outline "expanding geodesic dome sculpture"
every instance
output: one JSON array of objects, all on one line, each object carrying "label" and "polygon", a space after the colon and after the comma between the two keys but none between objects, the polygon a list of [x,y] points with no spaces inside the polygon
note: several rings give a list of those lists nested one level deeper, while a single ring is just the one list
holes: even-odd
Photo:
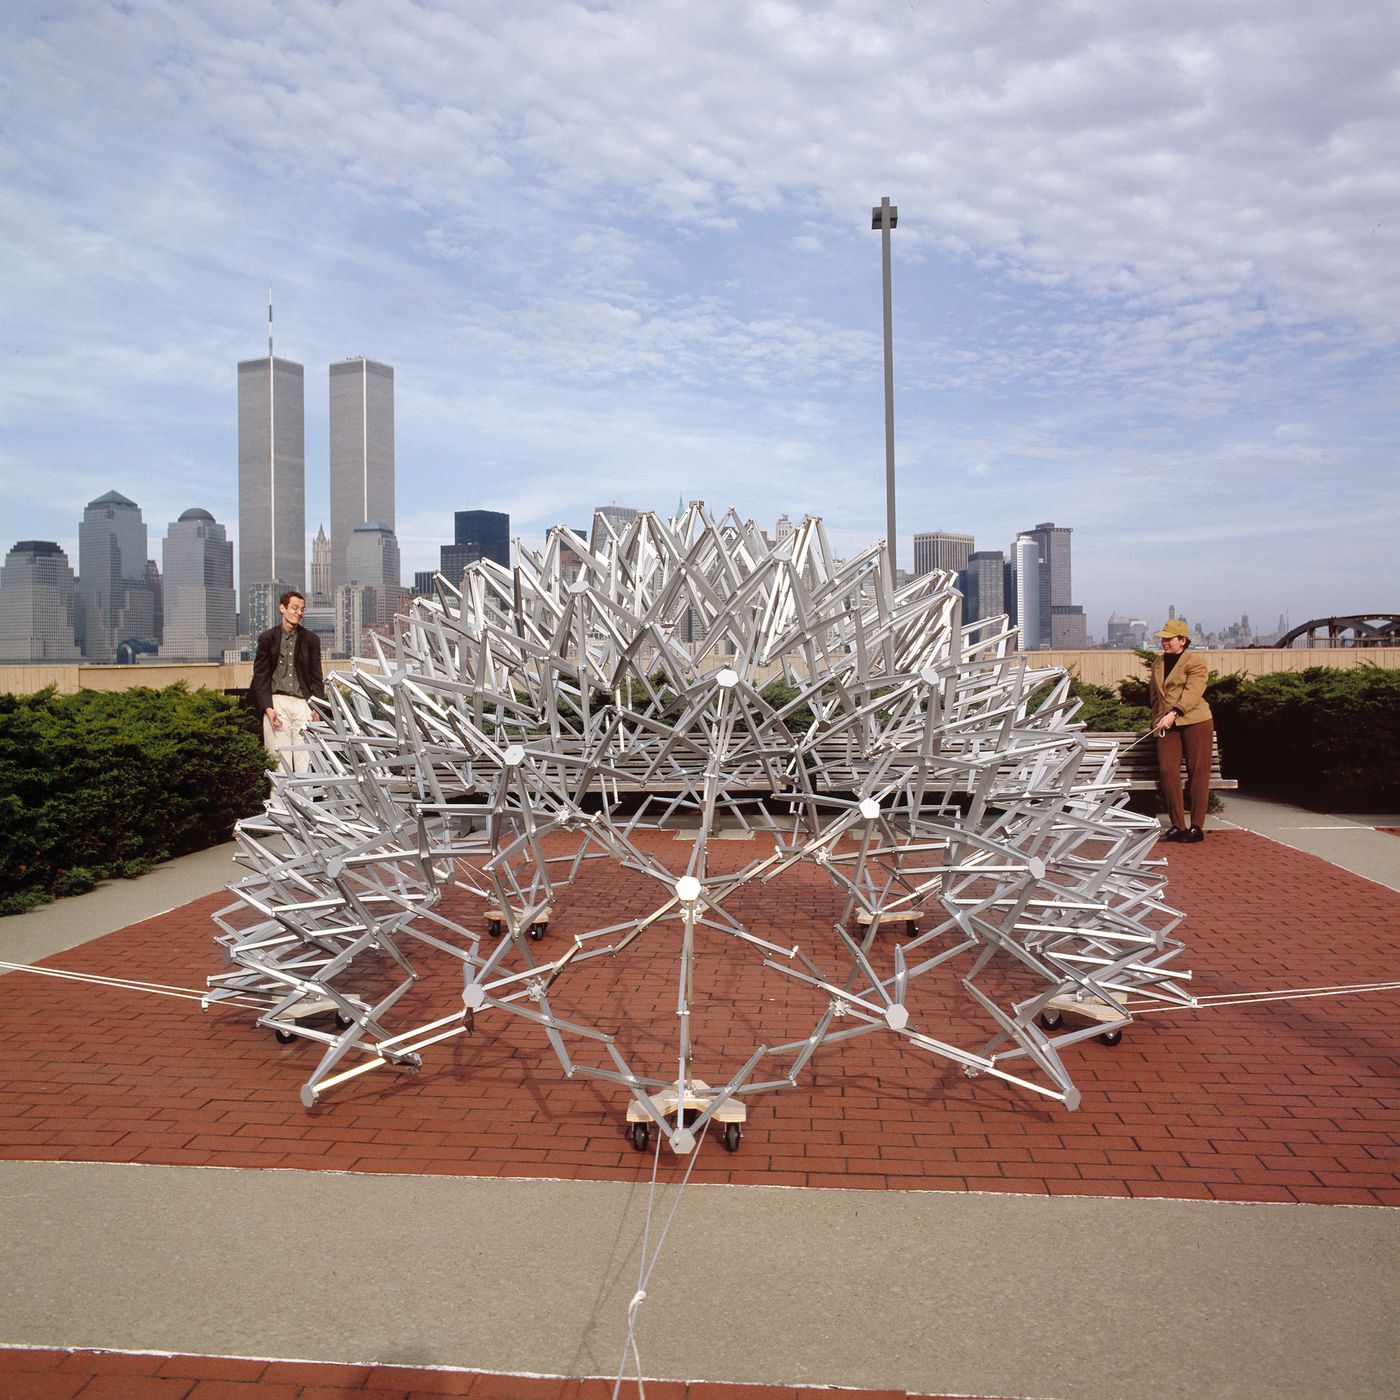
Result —
[{"label": "expanding geodesic dome sculpture", "polygon": [[[907,1047],[1077,1107],[1064,1049],[1128,1021],[1136,997],[1192,1005],[1154,845],[1157,823],[1128,811],[1112,747],[1075,726],[1067,675],[1017,654],[1004,618],[964,626],[952,576],[934,572],[897,587],[883,545],[841,562],[812,518],[775,543],[732,513],[717,521],[699,503],[670,521],[645,513],[616,533],[600,515],[590,542],[560,527],[511,571],[486,561],[414,604],[378,657],[331,681],[325,719],[309,732],[310,772],[276,776],[265,813],[240,823],[237,901],[216,916],[230,970],[210,979],[209,998],[253,1006],[260,1024],[323,1047],[301,1094],[306,1101],[378,1065],[418,1068],[424,1050],[490,1011],[537,1028],[567,1074],[594,1077],[625,1091],[641,1146],[654,1125],[682,1152],[712,1118],[737,1142],[736,1104],[792,1082],[818,1050],[865,1035],[897,1036]],[[643,944],[660,956],[675,1002],[662,1066],[636,1064],[615,1019],[574,1013],[568,988],[595,959],[623,959]],[[708,985],[698,969],[738,962],[800,992],[811,1018],[796,1036],[753,1011],[754,1043],[721,1065],[708,1049],[701,1082],[693,1027]],[[820,872],[830,911],[819,935],[792,943],[785,920],[751,896],[796,871]],[[542,938],[591,862],[603,862],[630,891],[612,916]],[[425,956],[454,970],[453,1007],[422,1020],[408,1014]],[[1069,1003],[1096,1019],[1058,1022]]]}]

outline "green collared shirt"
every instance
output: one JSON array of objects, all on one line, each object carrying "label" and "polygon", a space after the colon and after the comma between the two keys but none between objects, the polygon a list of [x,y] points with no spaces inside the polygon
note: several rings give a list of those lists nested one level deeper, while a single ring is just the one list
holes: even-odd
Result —
[{"label": "green collared shirt", "polygon": [[273,693],[283,693],[307,699],[307,693],[296,672],[295,661],[298,633],[294,629],[289,635],[284,628],[280,640],[280,649],[278,662],[274,670],[271,687]]}]

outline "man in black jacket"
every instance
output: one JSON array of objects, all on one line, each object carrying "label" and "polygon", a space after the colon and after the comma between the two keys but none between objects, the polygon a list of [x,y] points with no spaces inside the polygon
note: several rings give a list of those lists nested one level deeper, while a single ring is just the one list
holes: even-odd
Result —
[{"label": "man in black jacket", "polygon": [[278,610],[282,621],[259,636],[254,661],[251,691],[253,700],[263,719],[264,744],[285,772],[306,772],[310,762],[302,746],[303,732],[316,718],[309,699],[325,697],[319,637],[301,624],[306,599],[297,591],[288,591],[281,594]]}]

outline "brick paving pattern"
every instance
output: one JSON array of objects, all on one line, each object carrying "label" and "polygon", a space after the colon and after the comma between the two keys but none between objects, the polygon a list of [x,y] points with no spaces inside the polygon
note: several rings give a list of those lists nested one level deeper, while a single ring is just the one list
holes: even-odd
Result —
[{"label": "brick paving pattern", "polygon": [[[739,1153],[703,1143],[693,1181],[880,1189],[933,1189],[1400,1206],[1400,1036],[1394,992],[1148,1014],[1112,1049],[1091,1039],[1064,1052],[1084,1099],[1078,1112],[902,1048],[892,1035],[869,1036],[820,1052],[794,1087],[752,1099]],[[564,1078],[542,1035],[493,1011],[478,1017],[476,1033],[429,1048],[417,1077],[380,1070],[333,1089],[309,1112],[297,1093],[320,1049],[302,1041],[282,1046],[244,1011],[14,973],[0,995],[0,1157],[631,1181],[650,1174],[650,1157],[633,1151],[623,1132],[624,1096],[611,1086]],[[1400,894],[1248,833],[1228,831],[1171,851],[1169,900],[1189,913],[1182,930],[1198,996],[1371,982],[1400,976]],[[558,1014],[586,1016],[638,1048],[641,1067],[669,1066],[675,1019],[674,926],[637,942],[627,956],[580,964],[555,986]],[[816,1003],[790,980],[733,957],[703,959],[698,1074],[720,1083],[755,1046],[807,1034]],[[218,894],[49,959],[52,966],[199,988],[221,966],[209,914],[228,900]],[[820,947],[840,906],[820,872],[806,871],[780,887],[746,888],[737,902],[755,927],[778,941]],[[645,893],[595,861],[558,910],[549,940],[613,919]],[[461,975],[410,949],[429,976],[412,992],[414,1013],[450,1012]],[[945,985],[920,982],[923,1009],[960,1014]],[[749,860],[754,848],[737,842],[724,859]],[[678,1174],[685,1162],[665,1156],[662,1172]]]},{"label": "brick paving pattern", "polygon": [[[612,1400],[612,1380],[542,1378],[396,1366],[285,1362],[137,1353],[0,1348],[0,1400],[342,1400],[425,1400],[435,1396],[467,1397],[471,1400]],[[867,1390],[646,1380],[646,1400],[941,1400],[896,1389]],[[636,1383],[624,1383],[619,1400],[638,1400]]]}]

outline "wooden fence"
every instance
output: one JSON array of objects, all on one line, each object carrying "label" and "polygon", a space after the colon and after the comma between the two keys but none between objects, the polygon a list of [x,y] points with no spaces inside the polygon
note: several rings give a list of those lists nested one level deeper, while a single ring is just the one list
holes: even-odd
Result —
[{"label": "wooden fence", "polygon": [[[0,693],[29,694],[53,684],[59,693],[73,693],[81,689],[118,690],[144,685],[158,689],[182,681],[190,687],[229,690],[247,688],[251,679],[251,662],[230,663],[157,663],[128,665],[25,663],[0,663]],[[1212,670],[1220,674],[1242,673],[1251,677],[1318,666],[1347,669],[1367,665],[1400,669],[1400,647],[1364,648],[1313,648],[1216,650],[1203,652]],[[1062,666],[1084,682],[1114,688],[1126,677],[1141,677],[1145,672],[1132,650],[1046,651],[1031,653],[1037,663]],[[350,661],[328,662],[329,671],[350,669]]]}]

